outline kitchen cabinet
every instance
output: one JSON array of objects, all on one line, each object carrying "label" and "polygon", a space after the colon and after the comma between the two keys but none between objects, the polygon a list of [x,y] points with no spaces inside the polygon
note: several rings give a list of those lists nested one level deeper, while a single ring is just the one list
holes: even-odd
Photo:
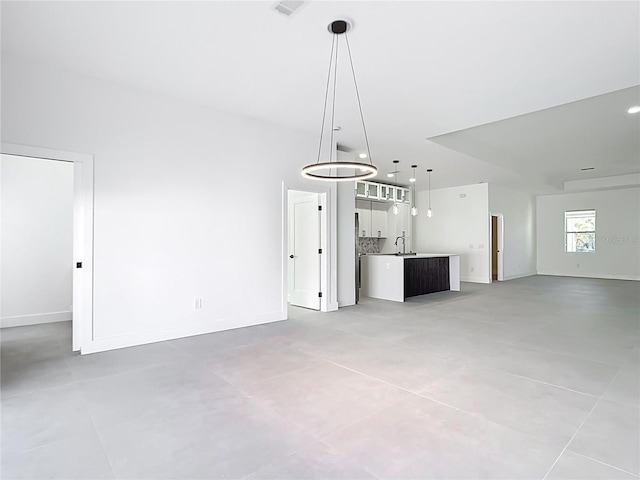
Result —
[{"label": "kitchen cabinet", "polygon": [[381,185],[376,183],[368,182],[367,189],[367,198],[374,199],[379,199],[379,194]]},{"label": "kitchen cabinet", "polygon": [[395,197],[395,191],[396,187],[389,185],[381,184],[380,187],[380,194],[379,199],[384,200],[393,201]]},{"label": "kitchen cabinet", "polygon": [[387,218],[387,237],[394,240],[386,243],[389,244],[385,247],[384,251],[388,253],[402,251],[402,242],[399,242],[397,246],[395,244],[395,239],[400,236],[405,237],[405,251],[407,252],[412,251],[410,222],[411,224],[410,208],[409,204],[396,203],[399,211],[398,215],[393,214],[390,206]]},{"label": "kitchen cabinet", "polygon": [[373,182],[361,181],[357,181],[355,184],[355,194],[357,198],[385,201],[399,203],[410,203],[409,193],[409,189],[407,188]]},{"label": "kitchen cabinet", "polygon": [[362,198],[366,198],[367,196],[368,186],[368,182],[356,182],[356,197]]},{"label": "kitchen cabinet", "polygon": [[387,209],[388,205],[386,203],[376,202],[371,202],[371,226],[372,236],[380,238],[385,238],[388,236],[387,213]]},{"label": "kitchen cabinet", "polygon": [[372,218],[371,213],[371,201],[363,200],[356,200],[356,211],[358,214],[359,224],[358,237],[371,237],[371,222]]},{"label": "kitchen cabinet", "polygon": [[398,203],[409,204],[410,202],[410,193],[409,189],[401,187],[396,187],[395,190],[395,202]]},{"label": "kitchen cabinet", "polygon": [[425,294],[449,290],[450,286],[449,257],[436,257],[434,258],[413,258],[407,259],[404,263],[404,298]]},{"label": "kitchen cabinet", "polygon": [[356,210],[359,220],[359,228],[358,237],[367,237],[386,238],[388,234],[387,204],[383,202],[379,202],[367,200],[357,200],[356,201]]}]

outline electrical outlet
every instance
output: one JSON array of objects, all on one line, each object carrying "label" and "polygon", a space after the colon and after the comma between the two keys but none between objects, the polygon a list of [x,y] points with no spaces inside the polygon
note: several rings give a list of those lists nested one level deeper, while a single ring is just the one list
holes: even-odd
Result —
[{"label": "electrical outlet", "polygon": [[475,268],[474,270],[474,267],[470,267],[470,272],[474,272]]},{"label": "electrical outlet", "polygon": [[576,268],[580,268],[580,264],[578,262],[576,265]]},{"label": "electrical outlet", "polygon": [[196,300],[195,298],[195,309],[201,309],[202,307],[202,300],[201,298],[197,298]]}]

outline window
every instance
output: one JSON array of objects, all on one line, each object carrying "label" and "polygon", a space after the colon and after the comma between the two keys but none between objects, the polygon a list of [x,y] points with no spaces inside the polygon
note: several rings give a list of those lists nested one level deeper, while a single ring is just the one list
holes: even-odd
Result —
[{"label": "window", "polygon": [[579,211],[565,211],[565,252],[595,252],[595,226],[596,214],[595,210],[583,210]]}]

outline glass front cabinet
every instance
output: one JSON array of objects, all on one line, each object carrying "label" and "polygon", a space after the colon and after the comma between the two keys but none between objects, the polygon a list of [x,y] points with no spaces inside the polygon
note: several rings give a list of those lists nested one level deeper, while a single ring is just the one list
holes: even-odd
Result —
[{"label": "glass front cabinet", "polygon": [[373,182],[357,181],[355,184],[355,194],[357,198],[361,198],[385,201],[397,203],[410,203],[409,193],[409,189],[401,187]]}]

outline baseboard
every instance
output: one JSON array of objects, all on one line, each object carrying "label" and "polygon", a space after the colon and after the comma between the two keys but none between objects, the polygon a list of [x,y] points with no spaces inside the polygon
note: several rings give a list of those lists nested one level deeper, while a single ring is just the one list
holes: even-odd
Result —
[{"label": "baseboard", "polygon": [[505,276],[503,280],[505,281],[510,280],[532,276],[534,276],[538,273],[532,272],[534,273],[529,273],[517,274],[513,275]]},{"label": "baseboard", "polygon": [[620,275],[598,274],[572,274],[557,272],[538,272],[537,275],[560,276],[566,277],[585,278],[603,279],[620,280],[640,281],[640,276],[626,275]]},{"label": "baseboard", "polygon": [[65,312],[58,312],[37,314],[33,314],[0,318],[0,328],[6,328],[31,325],[69,321],[72,319],[72,313],[70,310]]},{"label": "baseboard", "polygon": [[327,313],[328,312],[335,311],[339,309],[339,303],[337,302],[330,302],[328,305]]},{"label": "baseboard", "polygon": [[471,277],[461,276],[460,279],[461,282],[479,283],[486,284],[490,284],[492,280],[480,277]]},{"label": "baseboard", "polygon": [[87,354],[165,341],[181,338],[258,325],[280,321],[287,319],[287,311],[278,311],[266,314],[254,315],[245,318],[219,319],[194,323],[176,328],[172,328],[107,338],[88,340],[84,340],[81,349],[81,354]]}]

